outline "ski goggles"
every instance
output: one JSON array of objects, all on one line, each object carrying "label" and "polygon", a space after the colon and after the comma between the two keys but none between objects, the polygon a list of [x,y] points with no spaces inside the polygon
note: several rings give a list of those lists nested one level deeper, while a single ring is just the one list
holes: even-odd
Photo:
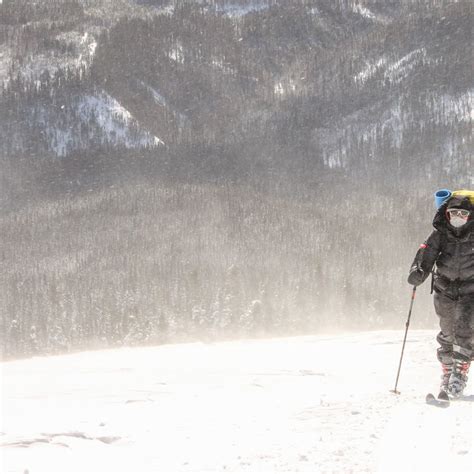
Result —
[{"label": "ski goggles", "polygon": [[446,210],[450,217],[454,217],[458,216],[464,219],[466,219],[469,217],[470,213],[470,211],[463,209],[457,209],[453,208],[453,209]]}]

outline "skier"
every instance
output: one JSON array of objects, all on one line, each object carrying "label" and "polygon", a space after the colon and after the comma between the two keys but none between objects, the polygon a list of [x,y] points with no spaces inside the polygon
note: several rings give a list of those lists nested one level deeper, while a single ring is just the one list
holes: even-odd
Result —
[{"label": "skier", "polygon": [[471,193],[471,197],[454,193],[441,205],[433,220],[434,230],[425,242],[420,246],[410,270],[408,281],[411,285],[417,286],[423,283],[431,272],[433,273],[432,286],[435,310],[439,318],[440,330],[436,338],[440,346],[437,350],[437,357],[441,364],[442,370],[440,392],[455,398],[461,397],[467,382],[470,364],[474,357],[474,201]]}]

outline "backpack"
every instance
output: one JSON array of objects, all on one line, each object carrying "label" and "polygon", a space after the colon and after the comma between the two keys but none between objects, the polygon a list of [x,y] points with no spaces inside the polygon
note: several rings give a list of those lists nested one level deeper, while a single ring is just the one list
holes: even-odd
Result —
[{"label": "backpack", "polygon": [[444,202],[453,197],[468,197],[470,202],[473,207],[474,205],[474,191],[464,189],[455,191],[453,192],[447,189],[442,189],[435,192],[435,205],[438,210]]},{"label": "backpack", "polygon": [[472,206],[474,206],[474,191],[463,189],[464,190],[460,190],[452,192],[452,196],[455,196],[468,197]]}]

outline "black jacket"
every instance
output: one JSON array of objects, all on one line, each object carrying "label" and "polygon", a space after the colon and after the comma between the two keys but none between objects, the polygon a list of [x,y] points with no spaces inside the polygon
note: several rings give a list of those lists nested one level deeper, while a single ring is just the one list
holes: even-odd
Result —
[{"label": "black jacket", "polygon": [[[433,225],[435,229],[418,251],[411,268],[409,283],[414,283],[413,275],[418,269],[419,281],[414,284],[422,283],[428,276],[436,263],[436,268],[434,272],[434,290],[454,299],[467,295],[474,294],[474,224],[473,207],[468,198],[455,197],[450,199],[440,207],[433,220]],[[446,216],[446,208],[454,205],[471,210],[471,214],[467,223],[459,229],[451,226]],[[454,198],[457,202],[453,203]]]}]

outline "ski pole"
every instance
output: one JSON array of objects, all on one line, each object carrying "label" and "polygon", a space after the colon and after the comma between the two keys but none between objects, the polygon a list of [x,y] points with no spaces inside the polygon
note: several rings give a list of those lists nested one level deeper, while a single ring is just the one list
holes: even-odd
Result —
[{"label": "ski pole", "polygon": [[405,332],[402,348],[400,360],[397,375],[394,389],[390,391],[398,395],[401,393],[397,391],[397,387],[401,368],[404,352],[405,345],[407,337],[408,330],[410,322],[411,315],[417,287],[415,286],[414,285],[412,292],[411,300],[410,305],[408,316],[406,323],[406,327]]}]

